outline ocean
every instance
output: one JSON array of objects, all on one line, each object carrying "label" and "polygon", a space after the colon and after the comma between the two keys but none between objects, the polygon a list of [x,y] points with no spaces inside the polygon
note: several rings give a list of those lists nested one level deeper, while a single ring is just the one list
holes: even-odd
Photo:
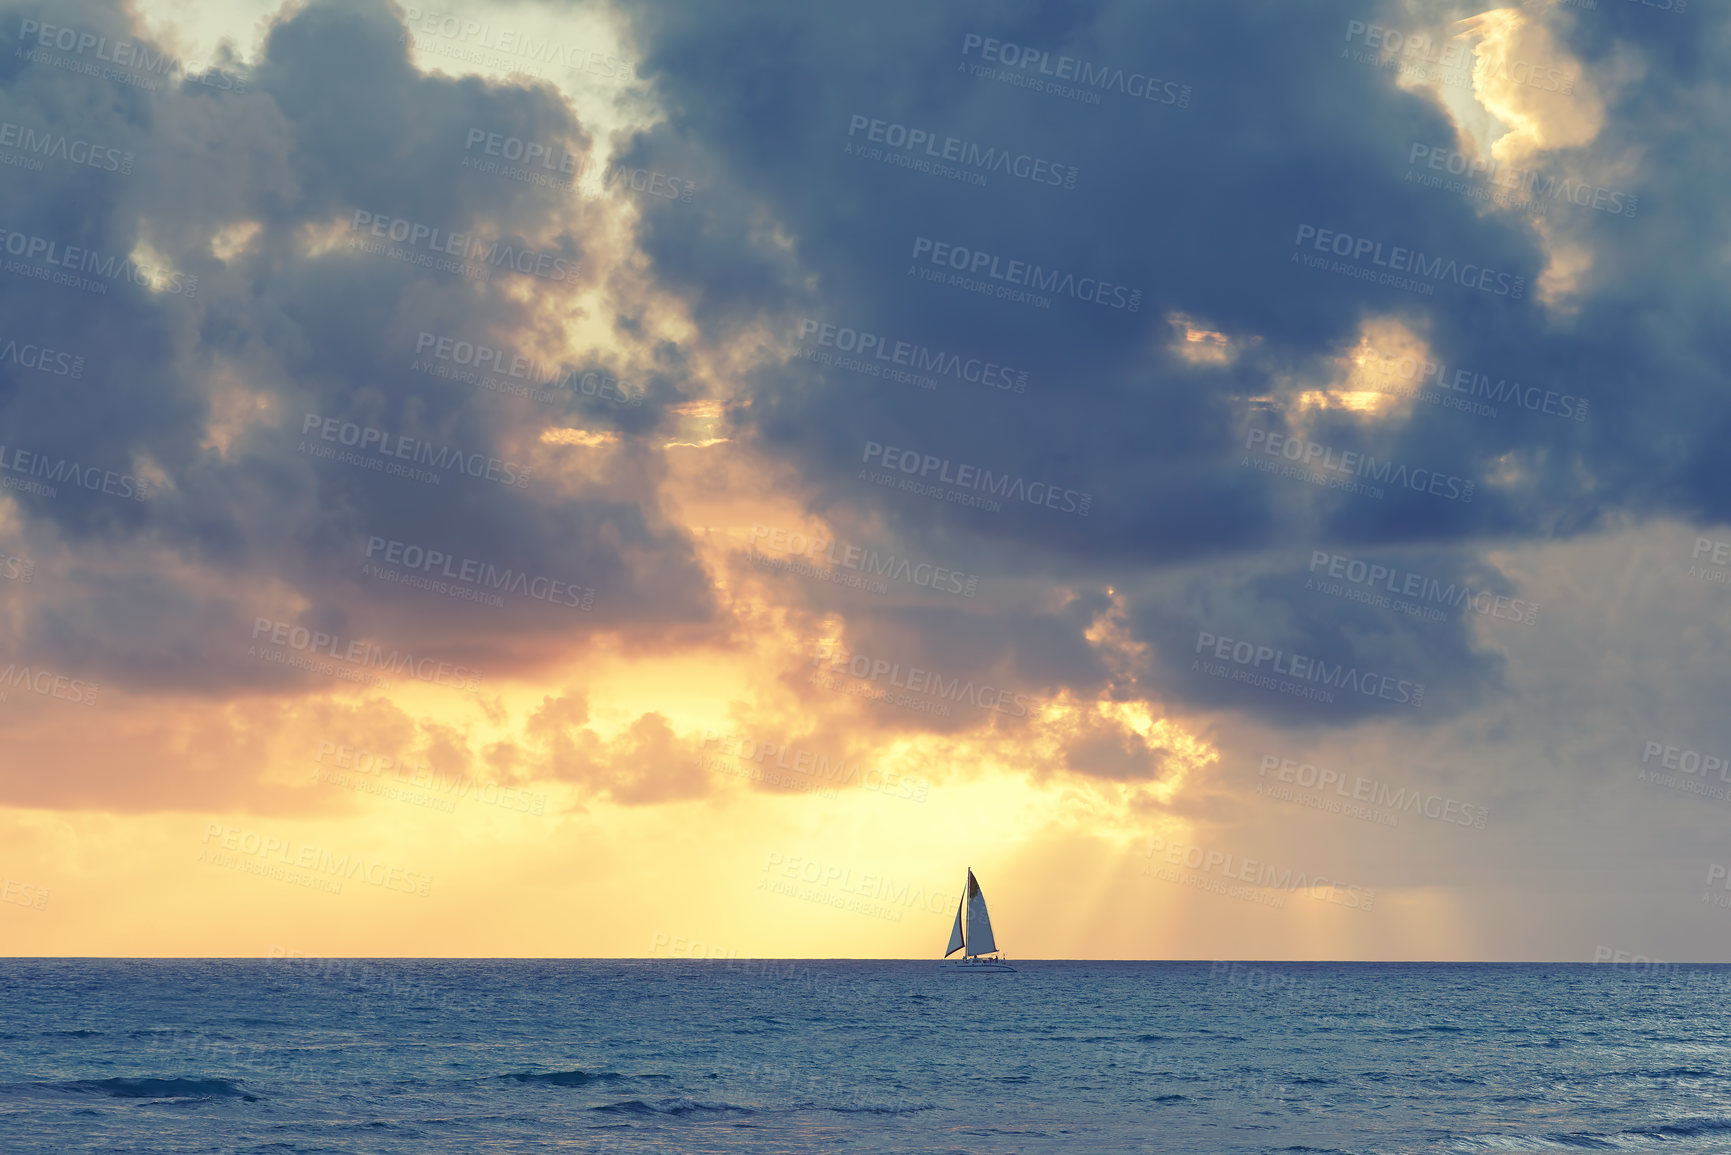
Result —
[{"label": "ocean", "polygon": [[1731,1152],[1731,966],[1021,962],[1019,975],[942,974],[932,962],[683,960],[12,960],[0,960],[0,1152],[486,1154],[526,1152],[1325,1152]]}]

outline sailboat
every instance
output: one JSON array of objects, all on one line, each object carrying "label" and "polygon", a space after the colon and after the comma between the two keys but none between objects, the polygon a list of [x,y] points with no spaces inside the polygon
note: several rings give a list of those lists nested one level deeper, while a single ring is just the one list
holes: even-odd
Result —
[{"label": "sailboat", "polygon": [[944,959],[960,950],[963,957],[959,960],[942,962],[938,965],[947,970],[972,973],[1018,973],[1004,959],[996,944],[983,893],[970,868],[963,896],[959,901],[955,920]]}]

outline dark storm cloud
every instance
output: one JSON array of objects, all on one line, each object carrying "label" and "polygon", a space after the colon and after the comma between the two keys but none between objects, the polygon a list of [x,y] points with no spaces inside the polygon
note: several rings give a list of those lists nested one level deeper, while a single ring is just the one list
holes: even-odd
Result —
[{"label": "dark storm cloud", "polygon": [[[1697,248],[1671,204],[1706,201],[1717,224],[1716,181],[1681,188],[1690,166],[1628,165],[1633,141],[1656,153],[1688,148],[1695,129],[1639,115],[1672,94],[1713,89],[1680,23],[1647,22],[1630,41],[1610,41],[1603,25],[1535,11],[1581,59],[1584,100],[1605,100],[1605,127],[1590,145],[1559,154],[1570,168],[1641,199],[1629,218],[1564,203],[1550,211],[1554,239],[1592,252],[1571,308],[1549,313],[1537,298],[1548,254],[1542,236],[1518,218],[1406,180],[1415,144],[1453,145],[1455,129],[1433,101],[1347,54],[1351,20],[1411,27],[1399,11],[1362,5],[1158,7],[1095,4],[1037,17],[969,6],[789,10],[782,6],[630,6],[646,75],[670,111],[666,129],[749,195],[647,220],[640,241],[669,286],[699,283],[717,266],[756,270],[714,315],[720,341],[748,310],[797,341],[804,318],[1027,369],[1026,395],[1003,396],[947,379],[930,391],[800,359],[758,375],[740,435],[772,456],[799,462],[819,513],[867,505],[913,542],[1090,588],[1129,583],[1137,568],[1216,562],[1244,585],[1242,555],[1271,546],[1452,547],[1433,564],[1442,580],[1472,572],[1481,542],[1585,533],[1618,508],[1719,509],[1726,406],[1708,382],[1712,337],[1686,332],[1648,301],[1678,300],[1696,313],[1722,302],[1714,278],[1684,267]],[[1298,433],[1333,452],[1375,456],[1425,480],[1372,498],[1244,469],[1248,432],[1293,433],[1281,411],[1250,404],[1327,383],[1368,315],[1401,318],[1449,369],[1590,401],[1590,418],[1578,423],[1506,398],[1491,419],[1425,403],[1397,427],[1335,411],[1313,416]],[[1384,667],[1428,686],[1430,713],[1448,717],[1499,687],[1498,660],[1475,650],[1459,620],[1438,627],[1343,604],[1301,603],[1285,578],[1244,590],[1242,635],[1359,668]],[[1172,591],[1137,598],[1132,631],[1156,653],[1143,671],[1151,690],[1178,700],[1338,725],[1394,709],[1379,699],[1321,707],[1186,674],[1199,626],[1195,599]],[[1016,502],[993,514],[874,486],[860,475],[873,443],[1091,493],[1087,520]],[[1142,291],[1135,313],[1056,296],[1049,311],[924,281],[920,238],[1099,278]],[[1096,106],[967,74],[981,56],[969,33],[1008,42],[1189,86],[1188,107],[1105,92]],[[859,116],[1075,166],[1074,189],[989,173],[984,187],[848,154],[874,132]],[[1408,249],[1496,271],[1490,292],[1443,280],[1426,297],[1294,264],[1303,226]],[[1227,366],[1191,365],[1169,352],[1169,311],[1258,344]],[[776,282],[759,254],[766,216],[782,230],[792,262]],[[931,649],[973,629],[960,612],[924,625]],[[1432,471],[1455,483],[1443,496],[1425,488]],[[1691,431],[1656,440],[1681,414]],[[1007,637],[1026,624],[1007,613]]]},{"label": "dark storm cloud", "polygon": [[[1378,553],[1349,558],[1358,581],[1329,577],[1329,567],[1309,568],[1309,559],[1236,569],[1230,574],[1190,574],[1152,581],[1129,594],[1132,633],[1151,643],[1144,688],[1159,699],[1196,707],[1247,710],[1296,728],[1334,727],[1373,717],[1436,724],[1482,704],[1502,685],[1502,655],[1474,643],[1473,629],[1482,619],[1520,631],[1519,616],[1537,610],[1503,593],[1508,584],[1482,566],[1461,567],[1456,556],[1438,551],[1413,554]],[[1524,632],[1516,632],[1516,643],[1530,640]],[[1371,564],[1382,570],[1369,581]]]},{"label": "dark storm cloud", "polygon": [[[1217,469],[1239,430],[1234,397],[1221,395],[1218,373],[1176,364],[1164,353],[1166,312],[1180,308],[1234,331],[1262,334],[1288,360],[1328,350],[1354,327],[1364,293],[1349,282],[1332,284],[1287,264],[1299,224],[1348,222],[1363,233],[1532,272],[1534,247],[1498,223],[1474,221],[1464,200],[1439,217],[1389,180],[1368,179],[1378,131],[1396,139],[1440,132],[1441,117],[1417,98],[1381,90],[1376,70],[1346,67],[1333,57],[1345,14],[1288,14],[1278,32],[1251,13],[1144,17],[1135,37],[1104,11],[1072,40],[1055,28],[1001,28],[987,12],[933,14],[904,9],[885,16],[875,31],[809,16],[714,21],[688,13],[655,28],[645,66],[671,100],[674,127],[705,140],[786,225],[816,295],[786,286],[785,325],[809,314],[912,343],[1026,366],[1034,383],[1019,404],[985,407],[972,389],[940,389],[940,397],[910,396],[904,388],[866,389],[838,372],[817,389],[810,366],[763,384],[756,423],[771,446],[802,459],[819,478],[855,473],[865,438],[1025,474],[1052,472],[1099,496],[1089,542],[1121,553],[1169,556],[1246,543],[1242,522],[1262,520],[1259,502],[1241,500],[1242,478]],[[1132,70],[1187,76],[1197,89],[1189,109],[1108,94],[1101,106],[1080,105],[957,73],[965,35],[975,28]],[[1081,172],[1074,190],[992,174],[984,189],[842,155],[858,114],[1037,157],[1064,158]],[[1012,260],[1025,260],[1143,290],[1136,313],[1059,297],[1047,311],[909,278],[920,237]],[[663,255],[652,227],[645,247],[673,269],[711,256],[684,244]],[[990,521],[979,530],[1043,541],[1050,529],[1030,519],[1010,529]],[[1179,477],[1200,500],[1159,518]],[[751,89],[726,102],[703,97],[747,78]],[[733,244],[747,243],[739,230],[711,230]]]},{"label": "dark storm cloud", "polygon": [[[532,665],[596,630],[664,631],[702,624],[712,609],[687,539],[667,524],[652,496],[664,468],[648,447],[665,405],[683,400],[677,367],[625,389],[602,381],[631,376],[607,354],[547,355],[548,304],[603,275],[596,253],[605,222],[581,196],[476,170],[491,137],[527,141],[586,162],[592,139],[553,88],[419,74],[407,61],[396,11],[384,3],[313,4],[278,18],[259,55],[223,88],[171,74],[116,67],[121,81],[7,54],[3,119],[127,152],[129,174],[48,161],[42,172],[9,170],[0,198],[9,230],[121,261],[144,244],[182,292],[156,292],[117,276],[102,296],[16,274],[0,277],[4,335],[84,356],[77,380],[0,365],[6,450],[115,474],[109,493],[61,483],[58,495],[23,495],[24,537],[54,582],[36,587],[29,624],[13,649],[64,653],[135,689],[281,687],[303,676],[242,658],[259,616],[503,672]],[[71,28],[156,50],[110,5],[7,8],[0,25],[12,40],[32,21]],[[529,399],[462,381],[459,345],[499,349],[495,384],[544,392]],[[625,438],[613,449],[539,443],[542,428],[566,425]],[[377,539],[417,548],[384,579],[362,570]],[[423,267],[455,251],[486,272],[486,281]],[[422,264],[354,250],[357,242],[392,248]],[[395,463],[426,469],[437,481],[385,474]],[[503,369],[518,356],[544,365],[514,377]],[[559,478],[570,461],[582,461],[584,481]],[[411,459],[422,444],[444,467]],[[359,451],[353,465],[316,456]]]}]

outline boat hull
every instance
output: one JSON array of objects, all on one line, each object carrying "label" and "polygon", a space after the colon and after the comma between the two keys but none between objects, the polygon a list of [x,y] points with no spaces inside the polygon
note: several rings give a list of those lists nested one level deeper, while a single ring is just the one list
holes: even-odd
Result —
[{"label": "boat hull", "polygon": [[965,961],[942,961],[936,964],[939,969],[948,973],[1020,973],[1007,963],[997,960],[969,960]]}]

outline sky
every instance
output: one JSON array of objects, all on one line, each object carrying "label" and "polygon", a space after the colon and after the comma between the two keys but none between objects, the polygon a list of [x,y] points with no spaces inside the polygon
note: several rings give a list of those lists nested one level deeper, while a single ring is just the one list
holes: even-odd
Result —
[{"label": "sky", "polygon": [[717,3],[41,2],[0,6],[0,953],[30,956],[939,957],[970,867],[1011,958],[1731,961],[1731,669],[1731,397],[1724,374],[1731,223],[1723,201],[1731,16],[1684,0],[1475,3],[786,5]]}]

